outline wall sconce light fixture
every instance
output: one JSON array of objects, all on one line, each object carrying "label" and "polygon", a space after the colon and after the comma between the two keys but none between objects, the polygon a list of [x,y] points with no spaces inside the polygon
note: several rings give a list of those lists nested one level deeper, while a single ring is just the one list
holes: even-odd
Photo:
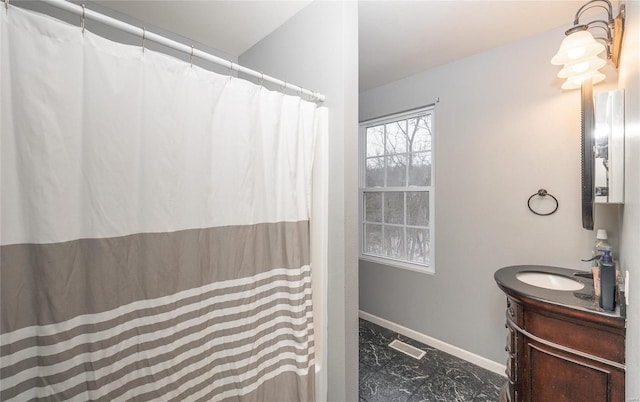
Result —
[{"label": "wall sconce light fixture", "polygon": [[[594,85],[605,79],[605,75],[598,70],[606,64],[606,60],[598,56],[601,52],[606,51],[606,58],[611,60],[614,65],[618,68],[624,25],[624,5],[621,6],[618,16],[614,18],[612,6],[610,0],[591,0],[578,9],[574,19],[574,26],[565,32],[566,37],[561,44],[560,48],[551,61],[551,64],[564,66],[558,74],[559,78],[567,78],[561,88],[565,89],[576,89],[581,87],[582,82],[589,79]],[[607,20],[596,20],[586,23],[579,22],[582,13],[591,8],[601,8],[607,11]],[[604,31],[604,36],[595,37],[588,31],[597,28]]]}]

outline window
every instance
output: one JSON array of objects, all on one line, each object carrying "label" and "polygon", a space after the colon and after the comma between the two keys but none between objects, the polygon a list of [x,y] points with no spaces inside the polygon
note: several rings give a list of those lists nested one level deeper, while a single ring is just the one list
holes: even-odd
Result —
[{"label": "window", "polygon": [[433,272],[433,210],[434,206],[433,159],[433,107],[429,107],[362,123],[360,127],[361,152],[360,199],[360,220],[361,258],[374,260],[389,265],[429,272]]}]

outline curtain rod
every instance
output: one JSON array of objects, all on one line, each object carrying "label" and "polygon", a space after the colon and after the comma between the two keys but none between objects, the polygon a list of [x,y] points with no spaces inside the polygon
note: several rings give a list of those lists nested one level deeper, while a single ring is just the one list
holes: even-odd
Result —
[{"label": "curtain rod", "polygon": [[[285,89],[289,89],[299,94],[304,94],[310,96],[312,100],[319,102],[324,102],[325,98],[323,94],[317,93],[275,78],[205,52],[184,44],[146,30],[94,11],[88,9],[82,5],[77,5],[65,0],[41,0],[43,2],[72,13],[78,15],[83,18],[88,18],[123,31],[137,36],[145,40],[149,40],[195,57],[215,63],[236,71],[258,78],[262,81],[270,82],[279,86]],[[3,0],[6,6],[10,0]]]}]

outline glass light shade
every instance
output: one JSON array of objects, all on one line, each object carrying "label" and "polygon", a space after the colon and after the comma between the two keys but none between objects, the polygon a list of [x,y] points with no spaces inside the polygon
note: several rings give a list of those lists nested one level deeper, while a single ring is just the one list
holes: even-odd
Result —
[{"label": "glass light shade", "polygon": [[587,59],[565,65],[563,69],[558,73],[558,78],[568,78],[593,72],[601,68],[606,64],[605,60],[597,56],[593,56]]},{"label": "glass light shade", "polygon": [[587,59],[600,53],[605,50],[605,46],[601,43],[597,42],[591,34],[586,30],[584,31],[577,31],[565,37],[557,53],[551,60],[551,64],[558,65],[567,64]]},{"label": "glass light shade", "polygon": [[588,79],[590,79],[594,85],[602,81],[606,78],[604,74],[596,70],[592,72],[581,75],[579,75],[568,78],[562,86],[562,89],[568,90],[569,89],[576,89],[581,88],[582,82]]}]

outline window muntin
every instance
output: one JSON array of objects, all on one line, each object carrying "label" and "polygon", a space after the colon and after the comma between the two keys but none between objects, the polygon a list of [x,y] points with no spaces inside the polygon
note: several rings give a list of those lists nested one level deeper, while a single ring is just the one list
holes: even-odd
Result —
[{"label": "window muntin", "polygon": [[425,271],[432,271],[433,251],[433,171],[432,160],[433,144],[433,108],[429,107],[415,111],[396,115],[363,123],[361,127],[362,160],[361,165],[361,256],[367,258],[382,259],[384,263],[403,266]]}]

